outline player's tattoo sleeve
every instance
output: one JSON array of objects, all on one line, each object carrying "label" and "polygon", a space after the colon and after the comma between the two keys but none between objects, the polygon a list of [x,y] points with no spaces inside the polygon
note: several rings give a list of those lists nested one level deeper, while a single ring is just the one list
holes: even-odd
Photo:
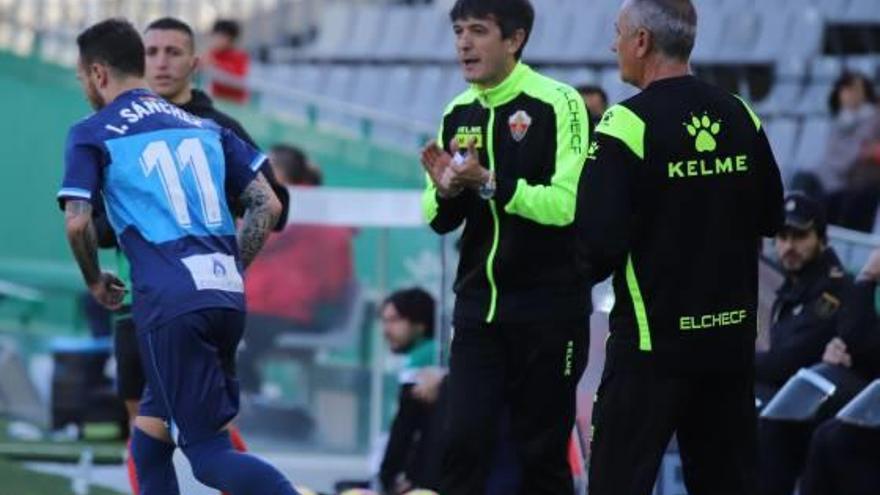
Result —
[{"label": "player's tattoo sleeve", "polygon": [[241,201],[246,209],[238,236],[238,245],[243,265],[246,269],[256,256],[264,244],[280,213],[280,205],[266,178],[260,173],[248,186],[242,194]]},{"label": "player's tattoo sleeve", "polygon": [[98,257],[97,237],[91,219],[92,207],[89,202],[82,200],[68,200],[65,205],[65,222],[68,241],[87,285],[91,285],[98,282],[101,275]]}]

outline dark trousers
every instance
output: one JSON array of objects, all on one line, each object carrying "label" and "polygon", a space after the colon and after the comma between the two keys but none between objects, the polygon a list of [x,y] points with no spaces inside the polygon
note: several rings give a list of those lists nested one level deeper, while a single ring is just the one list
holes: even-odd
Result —
[{"label": "dark trousers", "polygon": [[616,370],[605,368],[593,412],[593,436],[589,471],[590,495],[651,495],[663,455],[674,433],[677,435],[685,482],[689,495],[753,495],[755,491],[756,418],[752,374],[746,371],[741,374],[724,374],[710,373],[693,376],[672,375],[654,370]]},{"label": "dark trousers", "polygon": [[567,448],[575,418],[576,388],[587,361],[589,333],[588,322],[585,317],[574,321],[539,324],[456,324],[451,350],[449,383],[448,442],[443,461],[443,473],[440,492],[444,495],[484,495],[497,441],[498,423],[505,407],[510,411],[510,430],[520,469],[520,495],[568,495],[573,493],[573,483],[567,459]]},{"label": "dark trousers", "polygon": [[824,423],[818,428],[813,437],[801,486],[801,495],[875,495],[880,493],[880,430],[858,427],[833,419]]}]

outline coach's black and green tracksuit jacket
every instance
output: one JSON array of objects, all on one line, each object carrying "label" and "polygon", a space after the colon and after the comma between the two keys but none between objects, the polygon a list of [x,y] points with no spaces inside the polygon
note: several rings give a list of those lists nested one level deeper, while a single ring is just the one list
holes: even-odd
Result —
[{"label": "coach's black and green tracksuit jacket", "polygon": [[758,251],[760,236],[772,236],[783,221],[783,196],[780,174],[760,120],[741,99],[690,76],[655,81],[641,93],[608,110],[596,128],[578,195],[577,233],[582,266],[596,282],[613,273],[616,300],[610,319],[611,334],[607,350],[609,362],[618,365],[650,361],[683,369],[743,369],[753,364],[756,329]]},{"label": "coach's black and green tracksuit jacket", "polygon": [[495,172],[497,188],[493,199],[485,201],[474,191],[468,190],[451,199],[440,198],[430,179],[423,199],[424,214],[434,231],[445,234],[464,224],[455,290],[457,295],[454,319],[458,322],[529,322],[564,319],[586,315],[588,304],[586,280],[575,270],[573,223],[575,214],[577,185],[586,156],[589,134],[587,114],[581,97],[570,87],[539,74],[521,62],[505,81],[490,90],[472,87],[453,100],[446,109],[438,139],[449,152],[451,140],[456,139],[464,150],[470,138],[475,138],[482,165]]}]

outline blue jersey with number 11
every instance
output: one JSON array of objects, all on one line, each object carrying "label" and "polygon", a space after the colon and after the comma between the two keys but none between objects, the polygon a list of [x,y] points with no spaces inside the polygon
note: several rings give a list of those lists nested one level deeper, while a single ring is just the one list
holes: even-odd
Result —
[{"label": "blue jersey with number 11", "polygon": [[79,199],[92,201],[103,196],[108,217],[132,269],[133,315],[138,328],[150,328],[176,316],[200,309],[221,307],[244,310],[243,284],[235,234],[235,226],[226,201],[226,191],[237,197],[255,177],[266,157],[226,129],[187,113],[145,89],[135,89],[122,94],[106,107],[71,128],[66,149],[66,171],[58,200]]}]

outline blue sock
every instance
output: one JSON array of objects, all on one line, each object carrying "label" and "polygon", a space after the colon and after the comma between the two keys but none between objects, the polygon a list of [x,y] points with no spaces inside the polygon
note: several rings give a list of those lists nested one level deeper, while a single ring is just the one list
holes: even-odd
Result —
[{"label": "blue sock", "polygon": [[141,495],[179,495],[179,489],[175,471],[172,460],[175,445],[153,438],[135,426],[131,443],[131,452],[134,459],[139,487]]},{"label": "blue sock", "polygon": [[275,468],[257,457],[235,451],[229,437],[229,433],[224,431],[209,439],[182,448],[192,467],[194,476],[205,485],[235,495],[299,495],[288,480]]}]

